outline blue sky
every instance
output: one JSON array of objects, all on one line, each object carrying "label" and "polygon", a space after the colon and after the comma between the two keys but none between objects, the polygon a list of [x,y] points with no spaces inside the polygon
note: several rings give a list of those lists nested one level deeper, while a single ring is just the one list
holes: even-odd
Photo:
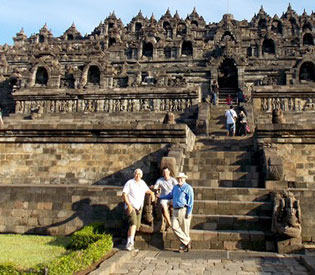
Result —
[{"label": "blue sky", "polygon": [[314,0],[237,0],[194,0],[196,1],[182,0],[153,1],[146,0],[49,0],[1,0],[0,17],[0,45],[7,43],[13,45],[12,37],[23,27],[25,32],[28,37],[34,33],[38,33],[39,29],[46,23],[51,30],[54,36],[60,36],[74,22],[77,28],[82,34],[91,33],[96,26],[108,16],[110,12],[115,11],[116,16],[122,19],[124,24],[129,23],[133,17],[137,15],[141,8],[143,15],[150,17],[152,12],[157,20],[165,13],[168,7],[173,15],[178,10],[179,15],[184,18],[196,7],[198,13],[203,16],[207,23],[220,21],[224,13],[232,13],[235,19],[240,20],[245,19],[250,20],[259,11],[261,4],[270,16],[277,14],[281,16],[287,9],[289,2],[295,11],[300,15],[302,15],[304,8],[309,15],[315,7]]}]

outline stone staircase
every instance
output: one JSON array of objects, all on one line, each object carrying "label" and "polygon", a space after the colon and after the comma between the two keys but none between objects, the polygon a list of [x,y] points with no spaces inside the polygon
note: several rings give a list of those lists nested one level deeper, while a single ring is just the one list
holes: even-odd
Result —
[{"label": "stone staircase", "polygon": [[[224,104],[222,105],[211,106],[211,117],[209,125],[209,136],[213,137],[214,138],[219,139],[219,137],[222,137],[226,136],[226,132],[225,123],[226,120],[225,115],[225,111],[229,109],[229,105]],[[224,146],[225,142],[222,142],[221,146]],[[226,149],[228,149],[228,147],[229,143],[228,145],[227,143]]]},{"label": "stone staircase", "polygon": [[219,94],[218,103],[221,104],[226,104],[226,99],[228,96],[229,94],[233,99],[232,105],[233,104],[235,105],[237,102],[237,89],[231,88],[219,88]]},{"label": "stone staircase", "polygon": [[262,251],[275,251],[275,244],[270,233],[272,205],[269,199],[269,191],[263,189],[251,188],[222,188],[200,187],[194,187],[195,193],[195,201],[193,218],[191,223],[193,244],[193,248],[198,249],[227,249],[231,250],[240,249],[246,249]]},{"label": "stone staircase", "polygon": [[[194,187],[195,201],[191,227],[192,247],[196,249],[226,249],[230,250],[241,249],[264,251],[274,251],[276,246],[271,233],[272,204],[269,197],[269,191],[263,188],[258,188],[261,184],[259,179],[260,175],[254,156],[252,137],[240,139],[240,138],[221,137],[217,138],[199,138],[193,151],[187,156],[183,169],[188,174],[188,182]],[[175,239],[167,233],[165,239],[171,238],[170,248],[176,248],[177,244]]]},{"label": "stone staircase", "polygon": [[[217,249],[238,250],[236,249],[263,251],[276,251],[276,244],[270,231],[272,218],[272,205],[270,198],[269,191],[264,188],[254,150],[254,140],[252,136],[242,137],[226,137],[224,125],[224,112],[227,106],[218,106],[212,108],[209,137],[197,137],[194,150],[187,155],[184,162],[183,170],[188,176],[187,182],[194,186],[195,200],[191,227],[192,249]],[[179,243],[172,232],[164,232],[163,237],[163,248],[178,249]]]}]

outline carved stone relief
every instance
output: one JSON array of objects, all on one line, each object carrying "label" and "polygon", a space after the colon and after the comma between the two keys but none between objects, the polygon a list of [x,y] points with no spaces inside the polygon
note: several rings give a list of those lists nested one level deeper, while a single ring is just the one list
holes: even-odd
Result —
[{"label": "carved stone relief", "polygon": [[288,238],[296,238],[300,236],[302,228],[301,225],[301,212],[299,200],[294,197],[294,194],[288,191],[283,191],[281,192],[276,192],[272,194],[273,206],[272,229],[271,227],[272,232]]},{"label": "carved stone relief", "polygon": [[272,112],[276,108],[281,110],[284,112],[288,111],[291,112],[311,111],[315,111],[315,98],[303,98],[281,97],[275,98],[267,97],[269,98],[265,97],[261,99],[261,110],[268,113]]},{"label": "carved stone relief", "polygon": [[29,101],[17,100],[15,108],[17,114],[30,113],[32,108],[41,107],[44,113],[64,113],[87,112],[91,113],[100,112],[105,112],[109,113],[114,112],[129,112],[150,111],[171,112],[182,111],[187,108],[190,108],[193,104],[193,99],[178,98],[176,99],[150,99],[85,99],[84,100],[78,99],[55,100],[35,101]]}]

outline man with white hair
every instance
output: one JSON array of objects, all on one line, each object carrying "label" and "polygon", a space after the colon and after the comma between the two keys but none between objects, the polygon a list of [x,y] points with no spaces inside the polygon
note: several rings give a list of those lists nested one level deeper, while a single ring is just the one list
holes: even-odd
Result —
[{"label": "man with white hair", "polygon": [[173,187],[172,192],[166,195],[160,197],[160,199],[172,199],[173,204],[172,227],[174,233],[177,237],[180,240],[181,244],[179,248],[179,252],[188,252],[191,247],[191,239],[189,235],[190,225],[192,214],[194,199],[194,194],[193,189],[186,181],[187,176],[182,172],[177,175],[178,184]]},{"label": "man with white hair", "polygon": [[151,195],[152,202],[155,201],[155,196],[153,192],[149,189],[147,185],[142,179],[143,174],[142,170],[138,168],[134,173],[134,178],[127,181],[123,189],[123,193],[122,197],[125,204],[125,208],[128,219],[129,228],[128,231],[128,237],[127,241],[126,248],[129,251],[135,250],[134,245],[134,240],[136,232],[140,228],[141,222],[142,211],[144,202],[145,194]]}]

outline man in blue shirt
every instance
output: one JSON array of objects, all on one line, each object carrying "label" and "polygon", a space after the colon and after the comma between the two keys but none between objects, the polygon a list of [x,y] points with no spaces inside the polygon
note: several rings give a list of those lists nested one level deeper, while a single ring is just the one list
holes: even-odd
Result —
[{"label": "man in blue shirt", "polygon": [[168,199],[168,200],[172,199],[173,203],[172,228],[176,237],[180,240],[181,244],[179,248],[179,252],[188,252],[191,246],[191,239],[189,235],[190,225],[192,214],[194,200],[194,196],[193,189],[186,181],[187,176],[181,172],[177,175],[178,184],[173,187],[172,192],[166,195],[160,196],[160,199]]}]

